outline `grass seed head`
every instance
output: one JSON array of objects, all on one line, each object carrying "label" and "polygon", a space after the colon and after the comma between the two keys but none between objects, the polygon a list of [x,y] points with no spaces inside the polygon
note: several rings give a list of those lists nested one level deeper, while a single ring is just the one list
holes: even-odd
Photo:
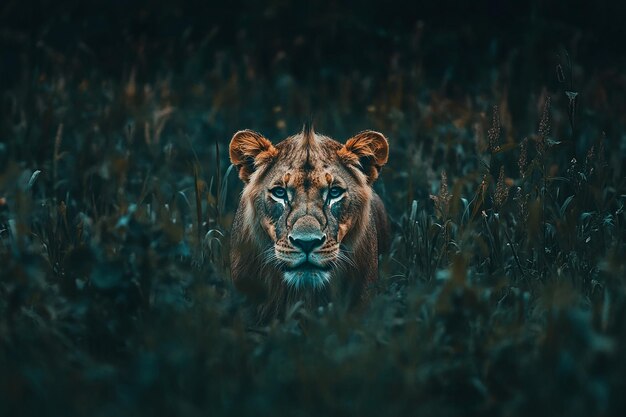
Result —
[{"label": "grass seed head", "polygon": [[499,140],[501,132],[500,116],[498,106],[494,104],[493,108],[492,127],[488,130],[489,148],[490,152],[494,153],[500,150]]},{"label": "grass seed head", "polygon": [[509,193],[508,187],[506,184],[505,179],[504,166],[501,166],[498,180],[496,184],[496,189],[494,199],[494,205],[497,210],[501,208],[506,201],[508,197]]}]

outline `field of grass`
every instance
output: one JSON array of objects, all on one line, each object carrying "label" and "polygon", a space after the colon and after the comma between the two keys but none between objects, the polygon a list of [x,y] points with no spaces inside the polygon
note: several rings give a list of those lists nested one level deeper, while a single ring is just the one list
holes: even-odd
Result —
[{"label": "field of grass", "polygon": [[[296,12],[278,0],[265,7],[243,1],[242,12],[198,13],[170,3],[157,11],[140,7],[71,8],[43,1],[28,17],[23,4],[11,0],[0,12],[1,79],[0,148],[0,415],[113,416],[165,415],[430,416],[613,416],[626,410],[626,169],[626,74],[623,57],[605,44],[602,29],[581,28],[574,14],[562,21],[534,4],[531,27],[523,20],[491,21],[494,27],[447,19],[427,10],[424,19],[372,7],[349,19],[350,11],[332,2],[325,12],[307,6]],[[375,187],[387,206],[395,230],[391,252],[382,258],[379,282],[372,289],[372,302],[362,311],[350,312],[333,303],[310,311],[295,303],[283,318],[261,326],[246,318],[246,300],[232,286],[228,272],[229,230],[242,186],[228,160],[227,144],[235,131],[249,127],[276,141],[296,132],[312,113],[318,131],[343,141],[362,129],[378,129],[390,139],[390,159]]]}]

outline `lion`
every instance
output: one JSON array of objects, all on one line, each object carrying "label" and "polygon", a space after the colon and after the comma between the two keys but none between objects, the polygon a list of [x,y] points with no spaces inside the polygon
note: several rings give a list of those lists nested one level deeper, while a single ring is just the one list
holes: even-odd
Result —
[{"label": "lion", "polygon": [[331,138],[316,133],[311,125],[305,125],[302,131],[275,144],[253,130],[242,130],[235,133],[231,141],[229,151],[231,162],[237,169],[244,187],[232,226],[231,241],[231,276],[236,288],[255,301],[260,317],[279,317],[285,313],[285,307],[300,300],[310,307],[319,306],[337,299],[345,300],[348,308],[361,304],[368,299],[368,286],[378,279],[378,258],[389,246],[390,228],[383,202],[371,187],[388,159],[388,141],[382,133],[369,130],[359,133],[342,144]]}]

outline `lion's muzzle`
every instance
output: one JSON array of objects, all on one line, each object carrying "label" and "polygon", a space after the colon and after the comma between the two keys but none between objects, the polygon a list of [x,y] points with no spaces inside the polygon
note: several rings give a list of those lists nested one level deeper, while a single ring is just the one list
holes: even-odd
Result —
[{"label": "lion's muzzle", "polygon": [[294,224],[291,233],[288,234],[289,241],[293,246],[301,250],[305,254],[309,254],[323,245],[326,239],[326,235],[321,231],[321,226],[315,217],[309,215],[305,215],[298,219]]}]

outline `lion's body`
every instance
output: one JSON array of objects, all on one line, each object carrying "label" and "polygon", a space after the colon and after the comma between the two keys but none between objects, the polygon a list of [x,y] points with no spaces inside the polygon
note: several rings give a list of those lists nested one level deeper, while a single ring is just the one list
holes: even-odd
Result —
[{"label": "lion's body", "polygon": [[[311,132],[289,137],[275,146],[254,132],[245,131],[236,134],[231,145],[231,158],[238,167],[240,176],[246,183],[233,224],[231,236],[231,275],[236,287],[258,305],[262,317],[280,316],[288,304],[298,301],[313,305],[341,298],[350,305],[357,305],[367,298],[367,287],[378,278],[378,255],[386,250],[389,243],[389,225],[383,203],[371,187],[387,157],[386,140],[379,134],[383,151],[371,147],[370,152],[356,147],[370,136],[361,138],[350,147],[350,141],[343,145],[329,138]],[[306,241],[299,240],[303,232],[307,236],[313,232],[320,236],[318,250],[299,249]],[[277,187],[284,191],[284,198],[278,198],[272,194]],[[328,194],[332,188],[332,194],[342,193],[333,200]],[[376,159],[384,151],[383,158]],[[251,157],[245,152],[253,152]]]}]

